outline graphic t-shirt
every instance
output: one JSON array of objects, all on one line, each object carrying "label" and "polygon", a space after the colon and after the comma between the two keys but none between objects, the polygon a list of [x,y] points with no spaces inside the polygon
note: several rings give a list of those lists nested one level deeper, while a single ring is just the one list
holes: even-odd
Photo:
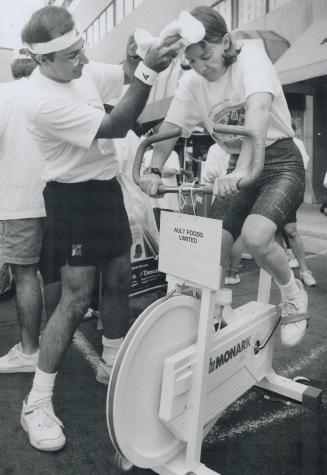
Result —
[{"label": "graphic t-shirt", "polygon": [[111,99],[120,96],[124,80],[123,67],[98,63],[89,63],[84,68],[82,77],[67,83],[60,83],[43,76],[38,68],[33,72],[29,81],[29,88],[23,105],[28,128],[32,134],[45,161],[42,178],[45,182],[54,181],[68,183],[81,182],[91,180],[108,180],[114,177],[118,170],[115,148],[112,140],[104,139],[94,139],[105,114],[103,103],[109,103]]},{"label": "graphic t-shirt", "polygon": [[[208,131],[212,134],[214,125],[218,124],[231,125],[245,125],[246,101],[249,96],[258,92],[267,92],[272,94],[273,98],[266,140],[266,147],[280,139],[294,136],[291,124],[291,118],[283,91],[275,70],[265,51],[261,48],[250,45],[244,45],[235,63],[229,67],[222,77],[214,82],[209,82],[193,70],[185,73],[180,80],[177,90],[171,104],[165,120],[179,126],[183,129],[183,137],[189,137],[197,123],[203,122]],[[216,141],[230,154],[240,152],[242,143],[242,137],[224,134],[215,134]]]}]

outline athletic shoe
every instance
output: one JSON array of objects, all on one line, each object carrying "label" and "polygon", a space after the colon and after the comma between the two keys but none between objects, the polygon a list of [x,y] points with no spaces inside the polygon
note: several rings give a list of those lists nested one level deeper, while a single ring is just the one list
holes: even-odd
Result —
[{"label": "athletic shoe", "polygon": [[225,278],[225,284],[228,285],[235,285],[239,283],[240,283],[240,279],[239,275],[237,271],[230,270],[229,273],[230,274],[226,277]]},{"label": "athletic shoe", "polygon": [[23,405],[20,422],[24,430],[27,434],[30,444],[35,448],[42,451],[57,451],[63,448],[66,442],[66,438],[62,430],[63,425],[59,419],[55,416],[51,402],[48,398],[46,401],[36,403],[30,405],[24,400]]},{"label": "athletic shoe", "polygon": [[100,383],[107,385],[108,385],[112,370],[113,366],[113,362],[112,364],[107,364],[102,358],[97,369],[97,371],[96,380]]},{"label": "athletic shoe", "polygon": [[281,303],[281,340],[284,345],[289,346],[296,346],[302,339],[308,326],[308,322],[309,316],[307,312],[308,310],[308,298],[307,293],[304,288],[302,282],[296,279],[296,283],[299,288],[299,292],[297,296],[291,300],[283,300]]},{"label": "athletic shoe", "polygon": [[235,285],[240,283],[240,278],[238,272],[232,271],[230,271],[229,284],[230,285]]},{"label": "athletic shoe", "polygon": [[293,269],[293,268],[297,268],[299,267],[299,263],[292,250],[291,249],[287,249],[286,253],[287,253],[289,267]]},{"label": "athletic shoe", "polygon": [[313,276],[312,272],[308,270],[304,270],[306,271],[300,271],[300,278],[306,286],[311,287],[315,287],[317,284],[315,279]]},{"label": "athletic shoe", "polygon": [[31,372],[35,372],[36,367],[38,360],[39,355],[39,351],[31,355],[26,355],[23,351],[21,343],[18,343],[12,348],[10,350],[7,354],[0,358],[0,373],[12,373]]}]

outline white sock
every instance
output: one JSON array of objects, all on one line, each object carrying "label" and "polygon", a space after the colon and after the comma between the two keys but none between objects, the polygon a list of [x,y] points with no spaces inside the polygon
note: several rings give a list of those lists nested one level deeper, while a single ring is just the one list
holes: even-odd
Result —
[{"label": "white sock", "polygon": [[55,380],[57,373],[46,373],[41,370],[36,366],[36,369],[32,388],[28,396],[28,404],[33,404],[41,400],[52,399],[53,391]]},{"label": "white sock", "polygon": [[299,294],[299,288],[294,277],[294,275],[292,272],[292,276],[288,284],[284,285],[277,284],[281,292],[282,300],[291,300]]},{"label": "white sock", "polygon": [[118,351],[123,341],[123,338],[117,339],[111,339],[107,338],[104,336],[102,336],[102,342],[103,346],[102,359],[108,364],[112,364],[114,361],[116,357]]}]

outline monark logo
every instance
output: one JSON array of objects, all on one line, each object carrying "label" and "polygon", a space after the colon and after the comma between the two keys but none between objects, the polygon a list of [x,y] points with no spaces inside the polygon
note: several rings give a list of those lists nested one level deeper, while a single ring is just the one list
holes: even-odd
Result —
[{"label": "monark logo", "polygon": [[231,348],[227,350],[223,353],[218,356],[214,359],[210,358],[209,367],[209,373],[213,372],[214,371],[222,366],[231,360],[235,357],[240,353],[247,349],[250,345],[250,337],[246,338],[246,339],[235,345]]}]

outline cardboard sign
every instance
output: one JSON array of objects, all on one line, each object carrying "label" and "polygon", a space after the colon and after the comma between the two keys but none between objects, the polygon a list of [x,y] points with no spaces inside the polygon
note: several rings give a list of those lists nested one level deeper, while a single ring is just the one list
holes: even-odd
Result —
[{"label": "cardboard sign", "polygon": [[220,260],[222,229],[222,222],[214,219],[210,219],[191,215],[161,211],[160,235],[159,252],[159,270],[167,274],[216,290],[219,286]]}]

